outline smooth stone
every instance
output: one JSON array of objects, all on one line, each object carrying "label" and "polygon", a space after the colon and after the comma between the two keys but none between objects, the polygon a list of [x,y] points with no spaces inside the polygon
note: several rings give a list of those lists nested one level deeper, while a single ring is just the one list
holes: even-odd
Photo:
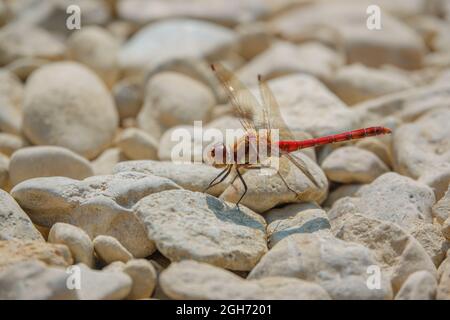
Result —
[{"label": "smooth stone", "polygon": [[280,208],[273,209],[265,213],[264,216],[268,224],[267,231],[269,239],[268,242],[269,248],[273,247],[277,243],[284,238],[293,234],[311,233],[329,230],[331,227],[328,217],[325,211],[310,204],[301,203],[299,204],[293,204]]},{"label": "smooth stone", "polygon": [[0,241],[0,255],[2,258],[0,261],[0,270],[2,270],[9,266],[22,261],[39,260],[50,266],[60,267],[65,268],[72,264],[73,260],[70,251],[67,246],[60,244],[55,244],[47,243],[41,240],[15,240],[11,239],[9,240],[4,240]]},{"label": "smooth stone", "polygon": [[133,160],[140,160],[147,159],[152,160],[157,159],[158,145],[158,141],[153,137],[144,131],[136,128],[128,128],[121,132],[116,141],[116,145],[123,153],[128,159]]},{"label": "smooth stone", "polygon": [[33,72],[46,64],[51,62],[50,60],[46,59],[30,57],[24,57],[16,59],[5,66],[6,69],[13,73],[19,78],[24,82]]},{"label": "smooth stone", "polygon": [[27,143],[21,136],[13,134],[1,132],[0,135],[0,153],[1,153],[7,156],[11,156],[14,152],[20,149],[26,147]]},{"label": "smooth stone", "polygon": [[[446,142],[450,134],[450,130],[447,125],[450,120],[450,110],[447,108],[442,108],[428,113],[421,117],[413,123],[404,124],[395,130],[393,138],[393,145],[395,164],[394,169],[401,174],[409,176],[415,179],[419,178],[425,172],[427,168],[437,168],[441,165],[450,167],[448,164],[450,160],[450,146],[446,146]],[[447,186],[450,180],[450,174],[447,174]]]},{"label": "smooth stone", "polygon": [[353,197],[358,190],[364,185],[361,184],[346,184],[338,187],[329,193],[329,194],[326,200],[323,204],[324,207],[332,207],[335,202],[342,198],[347,197]]},{"label": "smooth stone", "polygon": [[184,260],[184,261],[173,263],[166,269],[162,273],[160,277],[161,286],[165,293],[172,299],[216,300],[253,299],[261,300],[266,299],[288,299],[311,300],[329,300],[330,298],[326,291],[318,285],[311,282],[285,277],[273,277],[254,280],[246,280],[226,270],[211,265],[190,260]]},{"label": "smooth stone", "polygon": [[18,109],[20,109],[22,105],[24,92],[24,88],[22,83],[18,77],[13,73],[9,71],[4,69],[0,69],[0,101],[8,101],[10,104]]},{"label": "smooth stone", "polygon": [[81,229],[75,226],[69,224],[63,223],[55,223],[51,228],[49,232],[48,239],[49,243],[61,244],[66,245],[69,249],[75,263],[83,263],[92,268],[94,265],[94,249],[93,244],[87,233]]},{"label": "smooth stone", "polygon": [[80,300],[120,300],[126,298],[130,292],[132,287],[132,278],[123,272],[117,272],[99,271],[88,268],[85,264],[77,264],[76,266],[80,268],[81,288],[78,293]]},{"label": "smooth stone", "polygon": [[9,168],[10,162],[9,158],[0,153],[0,187],[1,189],[5,189],[9,187],[9,185],[8,187],[10,181],[9,176]]},{"label": "smooth stone", "polygon": [[[161,161],[144,160],[140,161],[129,161],[118,163],[114,168],[113,172],[116,173],[131,171],[163,177],[171,180],[184,189],[195,191],[203,192],[209,184],[220,172],[217,168],[203,164],[187,163],[178,164],[167,161]],[[207,190],[206,192],[212,195],[217,196],[221,194],[226,188],[226,184],[223,183]]]},{"label": "smooth stone", "polygon": [[141,220],[146,227],[148,237],[155,242],[156,246],[161,253],[172,261],[177,261],[185,259],[191,259],[216,265],[227,269],[244,271],[251,270],[261,257],[267,251],[266,238],[266,224],[263,218],[250,210],[242,206],[238,209],[233,204],[227,203],[212,196],[200,193],[183,190],[172,190],[151,195],[144,198],[134,207],[135,213]]},{"label": "smooth stone", "polygon": [[138,116],[138,122],[141,128],[145,129],[146,123],[156,121],[162,128],[167,129],[179,125],[192,125],[194,121],[203,121],[205,122],[209,120],[211,111],[215,104],[215,98],[213,92],[204,84],[186,75],[180,73],[168,71],[157,74],[151,77],[146,85],[144,103],[142,108]]},{"label": "smooth stone", "polygon": [[182,18],[156,22],[149,24],[141,29],[128,40],[122,47],[119,53],[119,63],[122,69],[134,71],[134,70],[151,69],[168,61],[179,58],[203,58],[211,56],[220,52],[228,51],[237,42],[237,35],[231,30],[221,26],[208,22]]},{"label": "smooth stone", "polygon": [[446,162],[443,162],[427,167],[423,173],[417,181],[422,183],[430,187],[434,191],[436,199],[438,200],[442,198],[446,192],[450,183],[450,161]]},{"label": "smooth stone", "polygon": [[[281,178],[271,170],[270,175],[261,174],[259,170],[249,170],[242,175],[248,187],[248,191],[240,203],[254,211],[260,213],[264,212],[278,205],[299,202],[307,202],[314,201],[321,204],[326,198],[328,187],[328,182],[323,172],[319,166],[305,154],[299,152],[294,155],[306,163],[306,167],[317,182],[318,187],[311,181],[293,164],[285,158],[280,159],[280,172],[289,186],[298,193],[298,196],[292,191],[288,189]],[[243,193],[244,189],[242,182],[237,178],[234,183],[226,188],[221,198],[230,202],[237,202]]]},{"label": "smooth stone", "polygon": [[343,63],[338,53],[324,45],[316,42],[309,42],[299,45],[295,45],[288,42],[279,41],[271,45],[272,46],[255,57],[248,63],[238,70],[237,74],[242,81],[247,84],[257,85],[258,74],[260,74],[266,79],[270,79],[289,74],[296,73],[305,73],[322,80],[329,79],[337,68]]},{"label": "smooth stone", "polygon": [[68,223],[80,227],[92,238],[98,235],[108,235],[114,237],[137,258],[149,256],[155,249],[154,243],[147,238],[145,227],[133,213],[133,207],[139,200],[147,195],[165,190],[181,188],[169,179],[140,173],[124,172],[112,175],[90,177],[82,181],[61,177],[34,178],[23,182],[15,186],[11,192],[13,196],[36,224],[49,227],[58,222]]},{"label": "smooth stone", "polygon": [[115,166],[120,162],[126,161],[128,160],[119,148],[108,148],[94,160],[91,162],[95,176],[102,175],[107,175],[112,174]]},{"label": "smooth stone", "polygon": [[89,159],[93,158],[103,151],[113,140],[118,124],[118,116],[112,97],[103,83],[95,73],[77,62],[60,62],[46,65],[33,73],[27,81],[25,93],[23,127],[24,133],[33,144],[44,145],[56,145],[65,147],[82,155]]},{"label": "smooth stone", "polygon": [[110,89],[117,80],[119,76],[118,62],[117,57],[120,48],[120,44],[115,37],[106,30],[97,26],[87,26],[72,33],[67,40],[67,53],[69,58],[79,62],[87,66],[94,71],[105,83]]},{"label": "smooth stone", "polygon": [[92,167],[89,161],[72,151],[63,147],[53,146],[34,146],[20,149],[11,156],[10,165],[10,177],[12,185],[16,185],[21,182],[30,179],[38,177],[42,177],[61,176],[81,180],[94,174]]},{"label": "smooth stone", "polygon": [[441,224],[445,221],[450,217],[450,184],[445,194],[442,198],[438,199],[440,200],[434,204],[432,208],[432,214],[435,219]]},{"label": "smooth stone", "polygon": [[360,122],[360,115],[349,109],[342,101],[323,85],[320,81],[309,75],[298,73],[280,77],[267,82],[280,106],[281,113],[289,128],[295,133],[306,131],[315,137],[335,133],[346,131],[359,126]]},{"label": "smooth stone", "polygon": [[163,0],[123,0],[118,3],[117,8],[118,14],[121,19],[141,25],[145,23],[166,19],[173,19],[181,16],[201,20],[213,21],[222,25],[231,26],[255,20],[263,15],[267,14],[276,9],[267,3],[258,1],[244,2],[231,2],[224,0],[214,0],[206,2],[188,3],[181,0],[168,2]]},{"label": "smooth stone", "polygon": [[17,135],[21,135],[22,119],[22,113],[19,108],[18,108],[10,103],[9,99],[0,97],[0,130],[3,132]]},{"label": "smooth stone", "polygon": [[383,32],[378,32],[367,28],[367,21],[368,17],[365,13],[369,4],[361,3],[332,3],[316,3],[308,6],[286,11],[278,16],[269,23],[273,32],[290,41],[297,42],[307,39],[317,39],[334,43],[346,53],[348,63],[361,63],[373,67],[378,67],[385,64],[390,64],[406,69],[414,69],[422,67],[422,60],[426,50],[423,39],[405,24],[385,11],[381,11]]},{"label": "smooth stone", "polygon": [[5,269],[0,271],[0,300],[78,300],[77,290],[72,290],[67,287],[67,279],[69,275],[64,269],[48,267],[43,262],[33,260],[29,261],[24,261],[15,263]]},{"label": "smooth stone", "polygon": [[133,282],[131,290],[129,294],[125,299],[134,300],[150,298],[156,287],[157,283],[157,272],[151,261],[144,259],[133,259],[125,263],[121,261],[116,261],[108,265],[101,270],[106,271],[118,271],[123,272],[127,274],[132,278]]},{"label": "smooth stone", "polygon": [[44,239],[39,231],[37,230],[28,216],[11,196],[5,191],[0,189],[0,240],[10,240],[14,239],[21,240],[29,240],[44,241]]},{"label": "smooth stone", "polygon": [[136,117],[139,113],[143,104],[144,96],[144,90],[143,85],[138,77],[129,77],[120,80],[116,83],[112,89],[112,93],[114,98],[116,107],[119,114],[120,119],[123,119],[131,117]]},{"label": "smooth stone", "polygon": [[434,300],[436,296],[437,286],[437,282],[436,277],[427,271],[417,271],[409,276],[395,297],[395,300]]},{"label": "smooth stone", "polygon": [[398,291],[410,274],[422,270],[426,270],[436,277],[436,268],[426,251],[417,240],[395,224],[391,222],[370,218],[360,214],[348,214],[343,216],[338,220],[332,222],[333,230],[337,237],[350,243],[358,243],[371,249],[374,254],[380,268],[382,268],[385,274],[391,281],[394,292]]},{"label": "smooth stone", "polygon": [[376,179],[379,176],[389,171],[389,168],[372,152],[352,146],[345,146],[335,150],[328,155],[322,163],[321,167],[330,180],[341,183],[369,183]]},{"label": "smooth stone", "polygon": [[107,264],[117,261],[127,262],[133,258],[132,254],[115,238],[110,236],[100,235],[94,238],[93,243],[95,251],[99,258]]},{"label": "smooth stone", "polygon": [[450,300],[450,255],[448,254],[447,253],[447,258],[442,262],[438,270],[438,278],[439,282],[437,292],[436,299],[439,300]]},{"label": "smooth stone", "polygon": [[[432,222],[431,208],[435,201],[434,193],[428,186],[396,173],[390,172],[379,177],[370,184],[366,185],[357,191],[356,195],[351,200],[337,201],[331,209],[333,216],[340,215],[336,212],[358,212],[366,216],[380,220],[393,222],[406,229],[410,229],[415,221],[420,220],[428,223]],[[347,199],[343,198],[339,200]]]},{"label": "smooth stone", "polygon": [[362,149],[369,151],[375,154],[379,159],[383,161],[383,163],[389,167],[393,167],[392,153],[390,149],[390,144],[384,143],[383,137],[384,139],[386,136],[382,137],[369,137],[356,141],[355,146]]},{"label": "smooth stone", "polygon": [[425,222],[418,220],[420,221],[415,221],[413,226],[409,230],[410,234],[421,244],[432,260],[437,268],[445,258],[447,250],[450,249],[450,242],[446,240],[446,239],[441,229],[442,229],[441,225],[433,223],[429,223]]},{"label": "smooth stone", "polygon": [[377,264],[374,254],[371,250],[359,244],[340,240],[328,234],[317,232],[315,233],[295,234],[285,238],[279,242],[264,256],[250,273],[247,279],[260,279],[277,276],[296,278],[316,283],[323,287],[333,299],[359,299],[363,300],[374,299],[392,299],[392,291],[388,276],[381,270],[380,290],[370,290],[367,284],[370,276],[369,267]]},{"label": "smooth stone", "polygon": [[65,50],[65,46],[48,32],[38,26],[26,23],[16,22],[18,23],[11,23],[0,29],[0,64],[3,65],[13,61],[18,58],[29,57],[55,59],[61,58],[64,54]]},{"label": "smooth stone", "polygon": [[344,66],[338,70],[328,83],[333,92],[347,104],[352,105],[363,101],[368,100],[391,93],[402,91],[414,86],[413,81],[405,75],[400,73],[389,70],[378,69],[370,68],[360,64],[354,64],[352,65]]}]

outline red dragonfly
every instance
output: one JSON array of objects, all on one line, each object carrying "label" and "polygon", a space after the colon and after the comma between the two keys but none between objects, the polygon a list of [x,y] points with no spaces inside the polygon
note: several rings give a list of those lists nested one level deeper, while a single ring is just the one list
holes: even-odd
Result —
[{"label": "red dragonfly", "polygon": [[[266,144],[268,156],[278,156],[280,160],[280,167],[290,167],[288,161],[296,167],[317,186],[317,182],[309,171],[303,160],[293,155],[292,152],[302,149],[351,140],[391,133],[390,129],[381,126],[371,127],[349,131],[343,133],[303,140],[296,140],[281,116],[278,104],[272,92],[266,83],[258,75],[259,89],[262,100],[262,106],[256,99],[247,87],[237,79],[235,75],[218,62],[210,66],[222,85],[245,132],[243,136],[229,146],[223,143],[215,144],[208,154],[208,160],[215,168],[224,168],[209,184],[206,190],[224,181],[234,168],[236,174],[231,183],[232,185],[237,177],[242,183],[245,190],[235,205],[239,206],[248,189],[241,170],[254,169],[260,169],[264,167],[258,156],[251,161],[250,154],[255,145],[252,141]],[[281,170],[277,170],[278,175],[289,190],[295,193],[298,198],[299,193],[289,186]],[[278,130],[278,141],[271,141],[271,134],[272,130]],[[278,148],[276,153],[273,149],[273,142]],[[260,134],[264,131],[268,134]]]}]

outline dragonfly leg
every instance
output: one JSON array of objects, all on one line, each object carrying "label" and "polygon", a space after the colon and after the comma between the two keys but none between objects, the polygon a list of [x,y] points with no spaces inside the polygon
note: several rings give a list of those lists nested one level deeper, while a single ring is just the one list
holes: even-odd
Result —
[{"label": "dragonfly leg", "polygon": [[277,173],[287,188],[295,194],[297,198],[300,196],[300,193],[299,193],[289,186],[289,185],[279,171],[277,171]]},{"label": "dragonfly leg", "polygon": [[[205,192],[209,189],[219,184],[224,181],[231,171],[232,167],[231,165],[229,166],[228,166],[215,177],[204,190],[203,192]],[[225,174],[219,181],[215,182],[215,181],[221,177],[225,172]]]},{"label": "dragonfly leg", "polygon": [[247,193],[248,189],[247,185],[240,172],[238,167],[236,167],[237,177],[239,177],[239,178],[242,183],[244,187],[244,191],[243,193],[236,204],[236,205],[239,209],[239,204],[245,195]]}]

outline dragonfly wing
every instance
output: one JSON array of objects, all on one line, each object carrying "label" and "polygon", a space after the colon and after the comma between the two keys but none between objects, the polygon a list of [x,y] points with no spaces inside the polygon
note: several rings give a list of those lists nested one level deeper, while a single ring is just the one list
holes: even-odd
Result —
[{"label": "dragonfly wing", "polygon": [[301,159],[297,157],[292,154],[288,153],[283,153],[282,156],[284,156],[302,172],[317,188],[320,188],[317,182],[307,168],[307,166],[305,162]]},{"label": "dragonfly wing", "polygon": [[241,122],[241,123],[246,131],[256,131],[262,128],[262,124],[259,120],[260,106],[257,100],[246,86],[230,71],[221,64],[219,63],[213,63],[211,67],[222,85]]},{"label": "dragonfly wing", "polygon": [[262,80],[260,76],[258,76],[260,93],[263,101],[264,110],[263,114],[265,118],[262,119],[264,122],[266,118],[268,122],[267,127],[270,130],[275,129],[279,130],[279,140],[295,140],[294,136],[282,117],[278,103],[276,100],[274,95],[269,87],[266,82]]}]

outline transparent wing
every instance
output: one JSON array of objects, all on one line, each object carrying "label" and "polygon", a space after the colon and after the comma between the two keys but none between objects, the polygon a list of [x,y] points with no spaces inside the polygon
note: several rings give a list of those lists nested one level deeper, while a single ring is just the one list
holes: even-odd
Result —
[{"label": "transparent wing", "polygon": [[262,80],[261,76],[258,76],[260,93],[263,103],[262,121],[267,123],[266,125],[269,130],[275,129],[279,130],[279,140],[295,140],[295,138],[291,131],[286,124],[282,117],[279,106],[276,100],[274,95],[265,81]]},{"label": "transparent wing", "polygon": [[216,75],[223,87],[240,120],[242,125],[246,131],[256,131],[260,129],[265,129],[266,124],[263,120],[263,111],[257,100],[250,91],[234,74],[219,63],[215,63],[210,66]]},{"label": "transparent wing", "polygon": [[308,179],[312,181],[314,185],[318,188],[320,188],[315,179],[309,171],[305,162],[301,159],[297,157],[292,154],[288,153],[283,153],[282,156],[286,157],[289,161],[297,167]]}]

